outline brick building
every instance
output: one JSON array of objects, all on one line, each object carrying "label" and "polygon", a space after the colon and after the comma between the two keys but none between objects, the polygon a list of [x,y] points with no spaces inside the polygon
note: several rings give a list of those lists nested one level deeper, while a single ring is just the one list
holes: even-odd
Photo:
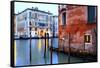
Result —
[{"label": "brick building", "polygon": [[97,51],[97,47],[96,40],[97,36],[96,23],[97,23],[96,18],[96,7],[94,6],[89,6],[73,5],[59,5],[59,10],[58,8],[59,14],[58,19],[59,17],[59,23],[58,21],[59,25],[59,50],[66,52],[69,52],[69,48],[70,46],[70,51],[73,52],[78,52],[80,53],[85,52],[89,54],[96,55]]}]

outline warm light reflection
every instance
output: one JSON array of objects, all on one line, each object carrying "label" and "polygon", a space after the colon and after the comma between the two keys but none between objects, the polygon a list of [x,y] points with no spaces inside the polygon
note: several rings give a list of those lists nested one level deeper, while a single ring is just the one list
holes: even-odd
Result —
[{"label": "warm light reflection", "polygon": [[40,52],[41,50],[42,44],[42,40],[40,38],[38,42],[38,48]]},{"label": "warm light reflection", "polygon": [[47,38],[46,41],[46,49],[48,47],[48,43],[49,43]]}]

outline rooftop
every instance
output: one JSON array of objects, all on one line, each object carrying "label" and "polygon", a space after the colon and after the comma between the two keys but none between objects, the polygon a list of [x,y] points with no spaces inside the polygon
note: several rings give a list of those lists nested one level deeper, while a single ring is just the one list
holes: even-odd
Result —
[{"label": "rooftop", "polygon": [[18,15],[28,10],[40,12],[52,15],[52,12],[51,14],[48,10],[48,12],[40,10],[36,7],[37,8],[35,8],[31,7],[33,8],[28,8],[20,12],[19,12],[16,14],[14,15]]}]

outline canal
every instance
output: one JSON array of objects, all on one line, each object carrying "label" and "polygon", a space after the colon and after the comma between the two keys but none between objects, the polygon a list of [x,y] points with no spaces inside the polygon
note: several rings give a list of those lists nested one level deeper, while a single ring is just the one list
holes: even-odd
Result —
[{"label": "canal", "polygon": [[[46,51],[46,56],[44,59],[44,53],[45,43],[45,39],[32,39],[31,42],[32,40],[31,45],[31,63],[30,60],[30,40],[29,39],[27,40],[16,40],[14,41],[15,45],[14,43],[15,51],[15,56],[14,54],[15,58],[15,66],[19,66],[30,65],[40,65],[47,64],[51,64],[50,61],[51,61],[51,57],[50,54],[51,56],[50,49],[49,47],[50,45],[51,47],[51,40],[49,40],[49,46],[45,46],[47,47],[45,48],[47,48]],[[52,54],[52,64],[66,63],[68,63],[68,55],[63,53],[59,53],[55,51],[53,51]],[[70,56],[70,63],[74,63],[75,61],[75,63],[79,62],[83,62],[83,59],[81,58]],[[52,43],[53,47],[58,48],[58,38],[53,38],[53,39]]]}]

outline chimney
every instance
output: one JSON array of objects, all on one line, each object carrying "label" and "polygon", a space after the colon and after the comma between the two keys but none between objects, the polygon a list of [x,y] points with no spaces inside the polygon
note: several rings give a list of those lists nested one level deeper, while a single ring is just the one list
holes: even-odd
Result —
[{"label": "chimney", "polygon": [[34,7],[31,8],[34,9]]},{"label": "chimney", "polygon": [[50,11],[47,12],[50,13]]},{"label": "chimney", "polygon": [[38,10],[38,7],[35,7],[35,10]]}]

